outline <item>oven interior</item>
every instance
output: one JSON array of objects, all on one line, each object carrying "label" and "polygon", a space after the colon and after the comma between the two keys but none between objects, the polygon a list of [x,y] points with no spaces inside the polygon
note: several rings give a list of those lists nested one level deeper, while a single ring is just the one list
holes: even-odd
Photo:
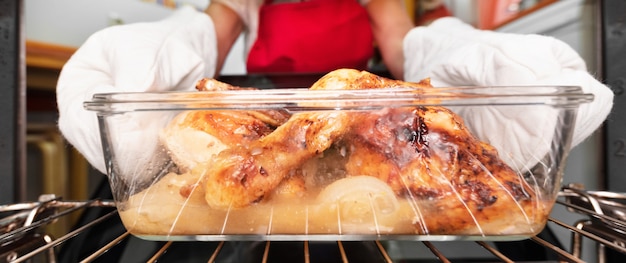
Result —
[{"label": "oven interior", "polygon": [[[0,129],[2,141],[0,167],[3,182],[0,186],[1,200],[15,200],[0,206],[0,262],[176,262],[198,260],[202,262],[470,262],[623,262],[626,258],[626,184],[623,174],[623,136],[626,126],[618,117],[624,109],[626,102],[621,102],[626,68],[626,60],[620,59],[626,52],[626,39],[624,17],[626,4],[618,0],[599,1],[599,38],[602,77],[616,92],[614,111],[603,129],[605,179],[602,192],[579,184],[563,185],[555,209],[562,211],[559,217],[551,217],[545,231],[532,239],[516,242],[426,242],[387,240],[363,241],[244,241],[176,242],[146,241],[135,237],[126,232],[119,220],[106,183],[96,186],[94,194],[85,200],[73,200],[67,197],[48,194],[32,197],[25,197],[26,149],[27,142],[33,142],[44,153],[59,153],[49,150],[63,145],[62,139],[49,132],[51,127],[26,126],[24,86],[23,37],[20,29],[23,3],[19,1],[0,0],[0,31],[2,35],[0,53],[0,102],[0,119],[12,124]],[[223,77],[223,81],[242,86],[252,83],[257,86],[269,85],[294,86],[317,79],[318,75],[290,75],[286,76],[267,76]],[[62,183],[55,179],[55,173],[72,171],[73,167],[61,167],[62,171],[48,171],[48,183],[52,188],[42,192],[67,192]],[[49,163],[59,162],[59,155],[43,153],[42,158]],[[565,232],[569,237],[565,244],[555,236],[555,232]],[[569,222],[571,218],[582,218],[573,224]],[[594,247],[590,253],[584,246]]]}]

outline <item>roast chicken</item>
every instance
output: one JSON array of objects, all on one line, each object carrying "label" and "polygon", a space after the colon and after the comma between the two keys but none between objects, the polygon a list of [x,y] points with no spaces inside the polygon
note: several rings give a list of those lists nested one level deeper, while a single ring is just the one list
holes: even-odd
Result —
[{"label": "roast chicken", "polygon": [[[326,111],[322,112],[310,112],[294,114],[290,119],[265,137],[246,145],[241,145],[221,151],[207,172],[205,185],[206,199],[209,205],[213,207],[244,207],[261,200],[270,194],[283,180],[293,174],[307,161],[329,149],[333,143],[340,139],[349,132],[354,123],[360,121],[354,114],[346,111]],[[427,87],[427,80],[422,83],[407,83],[384,78],[368,72],[346,69],[331,72],[318,80],[309,88],[313,90],[345,90],[390,88],[402,86],[409,86],[423,88]]]},{"label": "roast chicken", "polygon": [[[537,196],[525,180],[499,158],[497,150],[473,136],[460,117],[447,108],[439,106],[419,106],[415,107],[390,107],[368,111],[313,111],[290,114],[280,111],[228,111],[222,112],[200,111],[182,114],[169,128],[164,140],[175,151],[176,146],[174,133],[188,128],[210,135],[210,143],[194,153],[206,157],[188,156],[177,156],[174,161],[182,167],[203,166],[198,175],[198,183],[192,187],[199,187],[210,208],[223,209],[244,208],[269,199],[278,192],[304,194],[314,174],[303,172],[308,164],[330,159],[337,170],[336,177],[365,176],[375,177],[388,184],[397,197],[412,201],[416,218],[414,222],[417,233],[456,233],[460,230],[488,225],[489,220],[512,215],[528,222],[535,220],[528,210],[535,208]],[[402,87],[423,90],[432,88],[428,79],[415,83],[392,80],[363,71],[342,69],[328,73],[309,88],[313,90],[375,89]],[[240,89],[211,79],[199,81],[198,90],[227,90]]]},{"label": "roast chicken", "polygon": [[[497,150],[488,144],[480,141],[471,134],[461,118],[445,107],[430,106],[411,108],[390,108],[380,111],[376,114],[358,114],[359,121],[354,124],[345,142],[348,146],[347,174],[373,176],[387,183],[397,195],[415,201],[415,211],[419,219],[415,222],[421,234],[438,233],[457,233],[464,228],[477,227],[478,232],[484,232],[480,227],[487,227],[490,221],[496,222],[500,218],[514,217],[525,223],[535,222],[534,206],[537,202],[534,192],[518,174],[499,158]],[[423,200],[433,200],[436,202],[420,202]]]},{"label": "roast chicken", "polygon": [[[277,127],[283,124],[291,116],[288,112],[281,110],[247,111],[199,111],[186,111],[177,115],[161,133],[161,140],[169,152],[172,158],[182,172],[186,172],[195,168],[200,164],[206,164],[214,156],[225,149],[241,144],[246,144],[259,139],[270,133]],[[254,88],[248,88],[232,86],[214,79],[203,79],[197,82],[196,89],[202,91],[249,90]]]}]

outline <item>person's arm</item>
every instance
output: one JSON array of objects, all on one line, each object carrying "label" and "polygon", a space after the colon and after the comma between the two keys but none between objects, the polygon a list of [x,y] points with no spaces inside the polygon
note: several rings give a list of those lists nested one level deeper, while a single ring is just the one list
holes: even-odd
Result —
[{"label": "person's arm", "polygon": [[369,14],[373,32],[376,43],[382,55],[383,61],[392,75],[398,79],[402,79],[404,74],[403,66],[404,62],[403,41],[405,36],[414,26],[408,14],[403,0],[371,0],[366,7]]},{"label": "person's arm", "polygon": [[218,51],[216,77],[220,73],[226,58],[233,45],[241,33],[244,27],[243,22],[237,13],[225,5],[218,2],[213,2],[213,0],[205,10],[205,13],[209,15],[214,22],[215,30],[217,41],[217,49]]}]

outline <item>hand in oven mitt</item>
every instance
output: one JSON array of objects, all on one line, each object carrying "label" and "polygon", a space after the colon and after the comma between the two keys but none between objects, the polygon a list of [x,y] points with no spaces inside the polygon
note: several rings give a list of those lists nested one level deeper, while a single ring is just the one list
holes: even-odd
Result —
[{"label": "hand in oven mitt", "polygon": [[[613,92],[588,73],[585,62],[571,47],[555,38],[537,35],[524,35],[478,30],[454,17],[445,17],[437,20],[427,27],[417,27],[411,30],[404,39],[405,69],[405,80],[414,82],[429,76],[435,87],[456,86],[481,86],[570,85],[582,87],[584,93],[592,93],[595,97],[593,102],[582,104],[578,111],[572,143],[572,147],[580,143],[599,127],[606,118],[612,108]],[[497,107],[467,107],[455,109],[470,125],[477,136],[498,148],[502,157],[515,169],[527,169],[542,158],[550,149],[551,138],[555,132],[556,118],[544,109],[529,106],[517,111],[505,111]]]},{"label": "hand in oven mitt", "polygon": [[[83,102],[90,100],[95,93],[188,90],[193,89],[196,81],[202,77],[213,76],[215,72],[217,56],[216,38],[213,23],[209,16],[190,7],[186,6],[181,8],[164,20],[153,22],[140,23],[109,27],[93,34],[75,53],[63,67],[57,85],[57,100],[59,112],[59,128],[67,140],[99,171],[106,173],[96,113],[83,109]],[[150,129],[154,122],[127,117],[126,124],[123,128],[135,136],[114,138],[115,143],[128,143],[127,152],[119,154],[128,155],[129,163],[135,162],[137,166],[143,162],[135,158],[145,158],[154,146],[156,131]]]}]

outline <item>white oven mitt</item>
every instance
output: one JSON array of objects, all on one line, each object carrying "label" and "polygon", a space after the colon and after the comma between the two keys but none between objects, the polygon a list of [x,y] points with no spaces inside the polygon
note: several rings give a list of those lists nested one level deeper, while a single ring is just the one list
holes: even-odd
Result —
[{"label": "white oven mitt", "polygon": [[[184,6],[165,19],[160,21],[114,26],[101,30],[90,36],[63,67],[57,85],[57,98],[59,113],[59,128],[67,140],[99,171],[106,173],[96,113],[83,109],[83,102],[91,100],[93,94],[99,93],[192,90],[197,80],[215,74],[217,55],[216,37],[213,23],[209,16],[188,6]],[[119,116],[126,119],[123,128],[137,136],[113,137],[114,143],[125,145],[123,155],[129,158],[119,158],[135,164],[135,169],[147,169],[142,166],[155,148],[156,132],[150,132],[150,126],[138,119],[130,116]]]},{"label": "white oven mitt", "polygon": [[[430,76],[433,85],[437,87],[454,86],[513,86],[536,85],[573,85],[582,87],[584,93],[592,93],[595,97],[594,102],[581,105],[578,112],[571,147],[577,145],[594,132],[606,118],[612,108],[613,92],[588,73],[585,62],[573,49],[563,42],[551,37],[536,35],[527,35],[478,30],[454,17],[439,18],[428,26],[413,28],[404,39],[405,67],[405,80],[414,82]],[[500,154],[515,168],[525,170],[538,161],[549,150],[556,123],[555,111],[529,106],[519,108],[518,111],[506,111],[498,107],[466,107],[454,109],[461,114],[477,137],[487,141],[500,150]]]}]

